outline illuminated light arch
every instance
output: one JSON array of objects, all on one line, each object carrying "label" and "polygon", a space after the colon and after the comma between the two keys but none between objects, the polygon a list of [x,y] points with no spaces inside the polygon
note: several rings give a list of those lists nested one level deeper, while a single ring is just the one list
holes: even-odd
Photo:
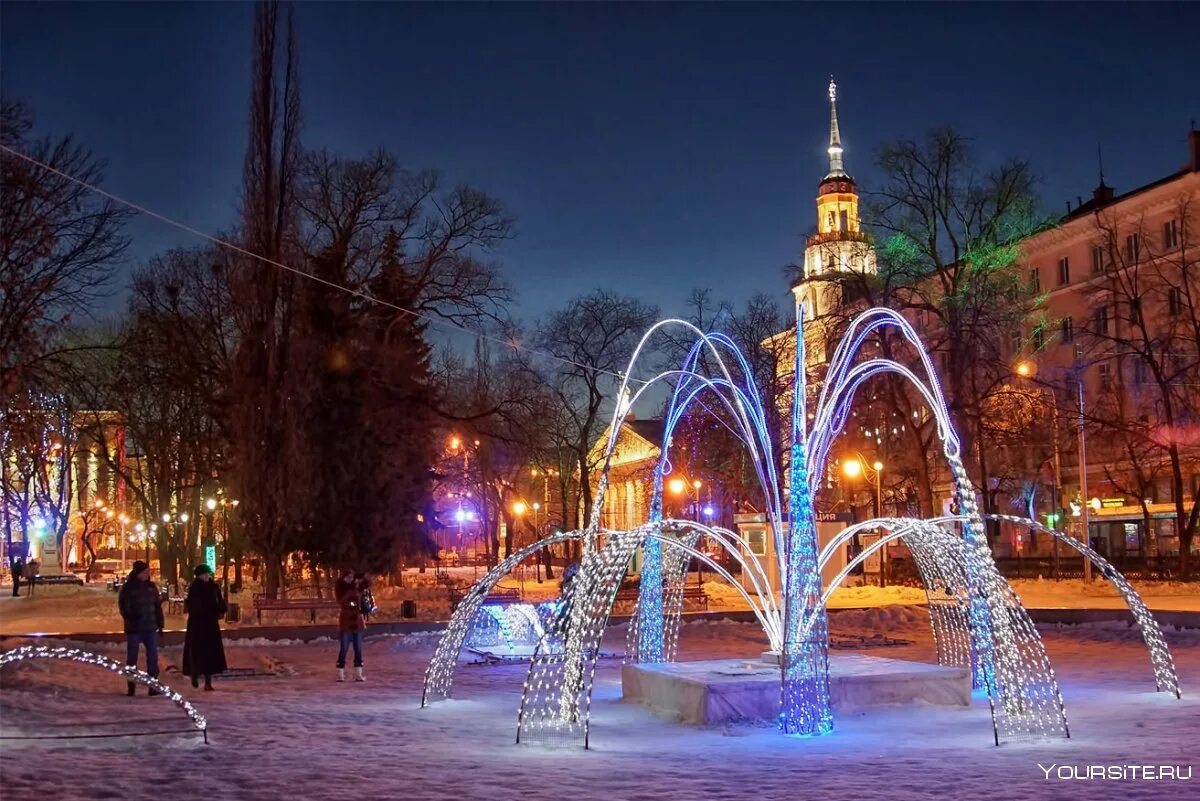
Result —
[{"label": "illuminated light arch", "polygon": [[[980,554],[963,540],[930,521],[906,518],[884,518],[869,522],[888,532],[857,555],[832,579],[820,602],[823,609],[836,588],[853,569],[894,540],[902,539],[911,550],[926,557],[939,550],[961,555],[967,585],[951,587],[964,605],[977,596],[982,596],[989,609],[1000,609],[1010,620],[1010,626],[988,630],[969,625],[971,641],[977,654],[984,650],[1000,630],[1008,640],[994,648],[1002,657],[1012,651],[1015,661],[1003,658],[995,660],[994,671],[985,671],[985,688],[989,698],[995,743],[999,745],[1002,740],[1031,736],[1070,736],[1063,701],[1039,635],[1015,593],[1003,578],[989,572],[984,565],[972,565],[971,561],[982,561]],[[954,522],[968,522],[964,516]],[[936,626],[939,622],[931,616],[931,622]]]},{"label": "illuminated light arch", "polygon": [[[589,526],[571,535],[583,540],[583,560],[566,600],[548,622],[533,657],[522,694],[516,739],[575,740],[588,744],[591,695],[601,637],[622,579],[637,548],[645,546],[654,581],[643,571],[637,619],[638,659],[674,657],[675,643],[662,644],[664,617],[662,572],[664,547],[670,556],[667,617],[677,618],[675,594],[682,586],[673,579],[698,552],[699,523],[662,521],[662,476],[669,467],[670,431],[685,407],[707,390],[732,414],[734,434],[748,447],[767,498],[783,584],[780,727],[785,733],[824,734],[833,728],[828,703],[828,635],[820,568],[826,561],[817,550],[810,477],[819,477],[831,442],[845,424],[857,388],[870,377],[887,371],[903,375],[922,393],[935,417],[961,514],[954,518],[964,534],[958,538],[931,521],[896,518],[864,524],[893,530],[875,549],[902,535],[909,542],[926,588],[940,662],[970,665],[990,701],[995,741],[1028,735],[1069,736],[1061,694],[1041,638],[1015,592],[999,573],[986,539],[975,491],[960,457],[959,445],[932,364],[908,322],[890,310],[872,308],[855,319],[836,351],[809,435],[802,307],[796,304],[796,360],[788,502],[791,525],[783,529],[779,506],[782,496],[760,398],[749,374],[742,390],[718,353],[727,343],[677,319],[658,323],[640,340],[621,385],[621,397],[626,397],[633,367],[650,336],[664,325],[679,324],[700,335],[682,369],[664,372],[644,383],[633,400],[661,381],[675,379],[662,456],[656,472],[650,522],[627,531],[601,531],[599,523],[615,442],[633,401],[620,404],[614,412]],[[855,364],[859,348],[871,332],[884,325],[899,327],[922,361],[918,373],[891,360],[877,359]],[[700,351],[712,354],[722,376],[706,377],[693,370]],[[449,677],[434,677],[432,661],[426,684],[449,687]],[[713,536],[736,554],[731,531]],[[1162,689],[1172,687],[1156,661],[1156,676]],[[462,644],[438,648],[435,663]],[[766,620],[775,614],[762,604]]]},{"label": "illuminated light arch", "polygon": [[1058,541],[1066,543],[1092,562],[1121,594],[1134,618],[1148,650],[1154,674],[1157,691],[1171,693],[1180,699],[1181,691],[1177,674],[1169,648],[1157,622],[1137,592],[1123,575],[1096,551],[1076,538],[1048,527],[1031,519],[999,514],[987,514],[984,518],[1010,522],[1055,537]]},{"label": "illuminated light arch", "polygon": [[207,721],[190,702],[182,695],[135,666],[126,665],[102,655],[76,648],[27,645],[0,653],[0,667],[18,662],[42,659],[63,660],[107,669],[129,681],[142,684],[157,692],[180,708],[187,716],[196,730],[202,733],[207,744]]},{"label": "illuminated light arch", "polygon": [[[936,422],[944,456],[948,460],[957,499],[963,515],[964,545],[972,553],[963,560],[972,587],[990,587],[992,591],[970,593],[967,599],[973,650],[973,679],[976,686],[988,687],[990,697],[1005,698],[1015,692],[1025,703],[1004,703],[1005,713],[1032,704],[1039,704],[1041,717],[1048,717],[1055,706],[1061,710],[1061,695],[1041,639],[1023,607],[1013,612],[1005,594],[1012,592],[998,572],[990,550],[973,487],[960,457],[961,449],[931,360],[912,326],[894,310],[876,308],[864,311],[853,319],[834,353],[818,405],[806,465],[814,475],[821,475],[830,446],[844,426],[858,388],[869,378],[889,372],[899,374],[921,393]],[[924,381],[908,367],[890,359],[875,358],[861,363],[854,362],[869,334],[884,326],[897,328],[918,355]],[[808,576],[809,583],[820,583],[820,575]],[[1060,734],[1067,735],[1064,716]]]},{"label": "illuminated light arch", "polygon": [[[755,567],[753,555],[747,560],[732,543],[741,543],[730,531],[689,521],[670,519],[649,523],[629,531],[598,531],[604,544],[585,557],[571,589],[575,594],[566,614],[557,616],[549,623],[531,664],[523,691],[518,723],[517,742],[533,739],[550,744],[581,740],[586,749],[590,737],[590,707],[601,638],[612,612],[615,595],[634,552],[648,541],[656,541],[669,550],[699,559],[739,591],[753,610],[774,648],[780,647],[782,617],[768,586],[757,584],[766,577],[760,563]],[[751,594],[720,564],[692,546],[662,532],[666,530],[712,537],[749,571],[757,591]]]},{"label": "illuminated light arch", "polygon": [[[708,333],[683,320],[669,319],[655,324],[643,336],[631,355],[617,397],[625,398],[638,360],[646,344],[657,331],[668,326],[681,327],[697,337],[679,370],[661,372],[643,384],[627,403],[618,404],[609,426],[609,435],[592,515],[593,524],[598,525],[608,481],[608,470],[618,437],[629,411],[640,397],[659,381],[675,379],[676,384],[665,416],[659,461],[654,470],[649,515],[651,524],[662,518],[663,477],[671,471],[669,448],[675,427],[689,406],[705,391],[711,391],[731,414],[738,429],[734,434],[748,449],[766,500],[768,518],[777,529],[781,518],[781,502],[771,439],[767,431],[765,409],[748,364],[732,340],[724,334]],[[665,628],[669,612],[663,608],[663,556],[661,542],[652,538],[644,544],[636,618],[638,622],[631,629],[628,648],[630,661],[655,662],[667,659],[669,629]],[[702,352],[710,355],[721,376],[709,377],[696,372]],[[722,354],[723,349],[735,358],[745,389],[737,383]]]},{"label": "illuminated light arch", "polygon": [[551,545],[582,538],[579,531],[557,533],[531,544],[515,552],[494,567],[474,585],[454,610],[427,669],[424,680],[421,704],[423,708],[430,703],[450,696],[453,682],[454,670],[474,618],[483,602],[494,587],[518,565],[528,557]]}]

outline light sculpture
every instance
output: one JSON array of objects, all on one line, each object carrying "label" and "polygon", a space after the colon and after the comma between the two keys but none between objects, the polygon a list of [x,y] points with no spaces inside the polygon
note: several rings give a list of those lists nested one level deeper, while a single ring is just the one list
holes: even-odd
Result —
[{"label": "light sculpture", "polygon": [[185,697],[136,667],[123,664],[102,655],[76,648],[27,645],[0,653],[0,667],[22,661],[41,659],[64,660],[108,669],[126,680],[139,683],[151,688],[176,705],[187,715],[195,729],[203,734],[207,744],[207,721]]},{"label": "light sculpture", "polygon": [[[970,667],[977,686],[987,691],[996,743],[1015,738],[1070,736],[1062,698],[1041,638],[1018,597],[996,568],[984,531],[984,523],[933,364],[912,326],[892,309],[872,308],[854,318],[836,347],[810,416],[804,364],[804,307],[796,303],[796,338],[786,521],[782,513],[784,497],[765,408],[745,358],[726,335],[705,332],[681,320],[663,320],[651,327],[635,347],[617,394],[626,401],[615,407],[588,527],[579,532],[559,533],[512,555],[485,576],[456,609],[426,674],[422,705],[450,695],[454,666],[471,620],[491,588],[520,561],[551,543],[579,538],[583,554],[578,573],[543,628],[523,687],[516,740],[588,745],[592,685],[602,637],[619,587],[638,548],[643,552],[636,611],[628,633],[627,658],[635,662],[669,661],[677,655],[684,582],[691,559],[698,559],[739,589],[781,657],[781,729],[788,734],[819,735],[833,730],[829,701],[827,599],[850,568],[822,588],[822,569],[850,536],[869,527],[886,533],[850,563],[855,565],[896,539],[907,544],[926,589],[936,650],[940,663]],[[818,552],[813,513],[813,494],[818,491],[832,444],[847,422],[857,390],[868,380],[889,373],[911,384],[928,404],[953,482],[958,514],[935,519],[883,518],[851,526]],[[763,492],[783,589],[778,603],[766,568],[735,533],[695,521],[663,519],[663,490],[672,471],[670,448],[674,429],[690,407],[710,400],[726,414],[718,419],[746,447]],[[648,522],[627,531],[606,531],[598,526],[619,429],[640,397],[665,382],[675,385],[666,408],[660,459],[652,475]],[[1157,690],[1179,695],[1178,681],[1165,640],[1152,616],[1128,582],[1088,546],[1031,520],[987,515],[1046,532],[1075,547],[1113,581],[1129,605],[1150,652]],[[660,372],[630,393],[631,376],[649,339],[665,327],[683,328],[696,338],[679,369]],[[858,357],[867,338],[886,327],[897,331],[917,357],[915,369],[890,359]],[[751,588],[747,589],[698,546],[705,538],[738,562]]]}]

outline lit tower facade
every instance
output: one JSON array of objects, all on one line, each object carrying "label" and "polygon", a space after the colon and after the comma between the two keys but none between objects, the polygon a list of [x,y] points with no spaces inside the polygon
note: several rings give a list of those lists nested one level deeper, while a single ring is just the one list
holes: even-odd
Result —
[{"label": "lit tower facade", "polygon": [[871,237],[860,229],[859,200],[855,181],[844,169],[837,109],[837,86],[831,78],[828,89],[830,107],[829,170],[818,186],[817,207],[817,232],[807,238],[802,276],[792,290],[805,308],[806,332],[810,362],[825,362],[830,354],[825,353],[825,329],[834,322],[830,317],[855,300],[852,293],[855,282],[844,280],[851,275],[875,275],[876,257]]}]

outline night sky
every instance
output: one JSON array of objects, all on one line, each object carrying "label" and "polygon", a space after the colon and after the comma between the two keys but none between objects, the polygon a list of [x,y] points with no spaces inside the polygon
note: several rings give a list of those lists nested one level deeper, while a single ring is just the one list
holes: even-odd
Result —
[{"label": "night sky", "polygon": [[[605,285],[678,311],[691,286],[708,286],[739,302],[754,291],[787,292],[781,268],[797,258],[813,220],[815,187],[826,169],[827,81],[835,73],[847,169],[869,190],[875,145],[948,122],[975,138],[984,157],[1027,156],[1041,177],[1044,206],[1053,212],[1097,184],[1096,146],[1102,143],[1107,181],[1120,192],[1162,176],[1183,164],[1189,119],[1200,118],[1199,4],[804,5],[416,5],[303,3],[296,6],[306,143],[354,155],[385,146],[410,167],[432,167],[498,195],[518,219],[518,236],[499,253],[526,320],[584,290]],[[246,132],[252,5],[232,3],[4,3],[0,8],[0,80],[5,95],[33,105],[40,133],[74,133],[109,162],[105,188],[207,231],[233,223]],[[149,219],[134,222],[131,261],[195,239]]]}]

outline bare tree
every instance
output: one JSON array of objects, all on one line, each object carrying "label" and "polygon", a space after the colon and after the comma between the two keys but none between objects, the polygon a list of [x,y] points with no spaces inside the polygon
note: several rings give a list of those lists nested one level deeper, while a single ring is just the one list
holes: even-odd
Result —
[{"label": "bare tree", "polygon": [[[303,381],[297,379],[291,350],[296,277],[280,268],[247,257],[236,259],[230,274],[230,310],[238,330],[238,345],[233,357],[229,387],[229,421],[236,485],[247,535],[265,559],[265,592],[275,596],[282,582],[282,560],[288,549],[288,534],[298,526],[289,499],[304,496],[303,478],[311,474],[312,466],[303,443],[298,440],[300,401],[306,395]],[[260,2],[256,8],[250,107],[250,133],[243,173],[241,237],[246,250],[271,262],[295,265],[299,253],[298,232],[297,176],[300,152],[300,108],[295,43],[290,8],[285,17],[276,2]]]},{"label": "bare tree", "polygon": [[121,232],[129,213],[64,176],[95,185],[102,182],[104,164],[71,137],[34,139],[30,136],[34,118],[27,107],[5,100],[0,103],[0,143],[52,169],[43,168],[7,151],[0,151],[0,405],[6,405],[22,385],[28,390],[70,346],[62,336],[72,322],[90,315],[94,303],[105,295],[113,266],[123,255],[129,241]]},{"label": "bare tree", "polygon": [[[930,351],[934,352],[952,417],[956,422],[965,452],[973,455],[977,485],[985,489],[985,509],[995,511],[994,487],[1005,466],[994,464],[984,420],[987,398],[1004,388],[1010,377],[1012,352],[1024,343],[1023,332],[1031,318],[1037,324],[1039,298],[1030,292],[1019,264],[1018,240],[1042,227],[1033,209],[1033,175],[1026,161],[1011,160],[982,172],[965,138],[951,129],[935,129],[922,141],[904,140],[882,147],[877,160],[885,176],[881,188],[871,194],[867,220],[874,228],[891,236],[880,251],[880,300],[916,318]],[[896,421],[902,420],[913,440],[931,445],[928,417],[903,385],[893,383],[888,395]],[[920,488],[922,495],[931,495],[933,483],[926,468]]]},{"label": "bare tree", "polygon": [[1089,407],[1089,423],[1101,433],[1099,459],[1128,460],[1144,503],[1147,483],[1156,472],[1166,476],[1168,485],[1164,493],[1175,508],[1175,531],[1178,538],[1180,576],[1190,574],[1190,553],[1200,518],[1200,498],[1187,481],[1200,459],[1200,443],[1192,433],[1200,412],[1200,276],[1196,274],[1197,220],[1196,197],[1177,197],[1169,220],[1159,230],[1150,230],[1144,217],[1131,221],[1103,211],[1096,214],[1095,244],[1106,257],[1099,266],[1103,276],[1091,286],[1092,318],[1086,323],[1084,366],[1097,371],[1101,393]]},{"label": "bare tree", "polygon": [[[593,460],[593,445],[604,429],[601,413],[619,383],[615,380],[625,368],[630,355],[642,335],[659,314],[657,308],[603,289],[572,299],[565,307],[550,314],[538,324],[534,338],[535,347],[556,357],[558,361],[545,360],[531,366],[552,390],[564,422],[565,446],[578,472],[578,485],[584,525],[589,525],[592,506],[594,472],[598,466]],[[577,515],[572,522],[579,528]]]}]

